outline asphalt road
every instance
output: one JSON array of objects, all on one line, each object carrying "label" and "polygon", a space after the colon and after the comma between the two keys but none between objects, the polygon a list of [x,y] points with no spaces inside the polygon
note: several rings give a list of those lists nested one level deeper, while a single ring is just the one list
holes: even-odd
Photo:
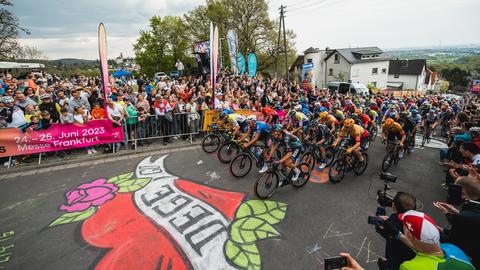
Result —
[{"label": "asphalt road", "polygon": [[[114,222],[118,211],[111,214],[112,224],[97,232],[101,236],[93,235],[81,221],[52,227],[48,225],[64,213],[58,207],[65,203],[65,193],[79,185],[103,178],[107,179],[125,173],[134,172],[141,158],[75,168],[63,169],[41,174],[0,180],[0,269],[103,269],[126,268],[129,260],[138,260],[137,269],[182,269],[180,261],[190,261],[187,267],[197,268],[206,263],[212,264],[205,269],[223,269],[222,264],[205,258],[214,249],[200,250],[199,254],[190,254],[183,242],[175,238],[180,233],[171,231],[167,227],[155,229],[155,233],[163,232],[177,247],[168,263],[163,263],[163,254],[155,267],[151,268],[147,262],[152,255],[152,244],[145,228],[145,221],[161,224],[137,203],[137,211],[143,213],[129,220],[137,225],[128,227],[147,238],[144,251],[139,247],[128,249],[98,244],[92,246],[93,238],[98,240],[112,231],[121,230]],[[318,171],[307,185],[299,189],[288,186],[277,191],[271,200],[287,204],[285,217],[273,226],[280,235],[256,241],[259,256],[252,262],[258,262],[262,269],[323,269],[323,258],[334,256],[343,251],[349,252],[367,269],[376,269],[376,259],[383,254],[384,242],[367,223],[367,217],[374,214],[377,206],[375,192],[384,186],[376,175],[379,171],[385,147],[376,141],[369,150],[369,167],[362,177],[350,174],[340,183],[335,185],[325,182],[325,172]],[[169,155],[165,160],[165,168],[171,175],[213,188],[204,190],[198,186],[183,185],[181,191],[192,194],[218,211],[229,223],[227,231],[235,227],[228,213],[231,209],[235,210],[241,202],[233,202],[238,196],[229,193],[216,195],[214,189],[244,193],[243,202],[256,199],[252,188],[258,174],[254,170],[244,179],[234,179],[228,171],[228,165],[221,164],[214,155],[209,155],[198,149],[178,152]],[[416,150],[389,171],[398,176],[398,182],[391,185],[393,189],[409,192],[417,196],[422,208],[441,225],[446,225],[444,218],[432,205],[432,201],[445,199],[446,193],[440,186],[444,176],[443,170],[436,162],[438,158],[438,149],[426,147]],[[89,222],[93,224],[109,223],[109,213],[103,213],[113,204],[119,204],[120,195],[99,208]],[[129,241],[138,240],[133,234],[123,233],[120,238],[128,234]],[[150,183],[144,190],[159,192]],[[227,260],[229,265],[234,267],[239,265]],[[125,213],[131,210],[124,204]],[[177,200],[173,206],[179,206],[181,202]],[[129,198],[140,198],[137,194]],[[157,246],[153,249],[160,249],[164,246]]]}]

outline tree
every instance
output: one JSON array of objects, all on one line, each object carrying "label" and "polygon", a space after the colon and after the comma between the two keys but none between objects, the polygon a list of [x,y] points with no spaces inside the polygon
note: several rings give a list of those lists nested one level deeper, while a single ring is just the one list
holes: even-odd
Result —
[{"label": "tree", "polygon": [[347,77],[347,73],[343,71],[341,71],[335,76],[334,77],[334,78],[336,81],[345,82],[345,81]]},{"label": "tree", "polygon": [[[209,34],[209,27],[210,21],[215,22],[219,28],[220,35],[222,36],[222,55],[228,55],[228,46],[225,39],[228,30],[236,30],[238,39],[238,51],[245,55],[251,52],[257,53],[258,65],[257,70],[260,72],[268,72],[273,73],[275,66],[275,62],[278,33],[278,22],[271,20],[268,15],[268,5],[266,0],[207,0],[207,5],[198,7],[188,13],[184,16],[187,30],[195,41],[208,40]],[[295,34],[291,31],[287,31],[287,47],[289,63],[293,61],[296,56],[296,52],[294,48],[294,42]],[[283,72],[285,69],[283,58],[279,60],[279,70]],[[228,64],[230,59],[226,57]]]},{"label": "tree", "polygon": [[27,60],[46,60],[48,59],[44,52],[40,50],[33,46],[23,46],[21,49],[19,56],[19,58]]},{"label": "tree", "polygon": [[177,16],[167,16],[162,19],[160,16],[153,16],[150,20],[149,30],[140,32],[140,36],[134,45],[134,49],[136,57],[136,62],[140,65],[142,73],[152,76],[155,72],[162,71],[172,70],[176,59],[185,60],[188,51],[190,47],[191,42],[182,18]]},{"label": "tree", "polygon": [[9,11],[4,8],[7,6],[12,6],[13,4],[8,0],[0,0],[0,59],[13,59],[18,57],[21,51],[20,45],[17,39],[20,33],[23,32],[29,34],[28,30],[19,26],[18,18]]}]

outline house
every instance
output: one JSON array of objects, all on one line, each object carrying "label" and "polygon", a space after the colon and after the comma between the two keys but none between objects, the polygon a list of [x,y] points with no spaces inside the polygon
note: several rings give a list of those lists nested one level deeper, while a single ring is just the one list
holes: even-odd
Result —
[{"label": "house", "polygon": [[397,60],[391,60],[389,66],[388,78],[387,87],[402,90],[416,90],[425,93],[428,85],[425,84],[427,74],[426,59],[402,60]]},{"label": "house", "polygon": [[361,83],[365,85],[372,85],[378,88],[383,89],[387,87],[389,62],[392,57],[377,47],[363,47],[361,48],[355,48],[337,49],[329,51],[327,56],[324,61],[325,62],[324,79],[327,83],[336,81],[345,82]]},{"label": "house", "polygon": [[290,66],[289,71],[290,75],[289,75],[292,79],[297,81],[301,81],[301,76],[302,66],[304,63],[304,56],[302,55],[298,55],[293,64]]},{"label": "house", "polygon": [[436,91],[436,85],[439,79],[438,77],[438,73],[436,72],[434,72],[427,68],[426,71],[425,82],[425,86],[427,91],[431,91],[437,92],[439,91]]}]

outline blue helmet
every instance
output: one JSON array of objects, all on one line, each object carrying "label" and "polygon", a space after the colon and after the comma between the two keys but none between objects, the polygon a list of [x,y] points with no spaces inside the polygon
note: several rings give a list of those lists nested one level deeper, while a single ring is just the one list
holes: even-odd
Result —
[{"label": "blue helmet", "polygon": [[272,127],[272,131],[282,131],[283,129],[283,125],[279,124],[274,124]]},{"label": "blue helmet", "polygon": [[228,114],[222,111],[219,115],[219,119],[221,119],[221,120],[225,118],[227,115]]},{"label": "blue helmet", "polygon": [[417,116],[419,112],[417,109],[411,109],[410,112],[411,112],[413,116]]}]

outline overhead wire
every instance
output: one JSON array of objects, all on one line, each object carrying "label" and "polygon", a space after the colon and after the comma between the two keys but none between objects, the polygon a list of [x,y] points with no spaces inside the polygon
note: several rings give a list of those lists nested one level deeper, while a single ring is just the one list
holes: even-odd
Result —
[{"label": "overhead wire", "polygon": [[[346,2],[347,0],[334,0],[329,2],[325,5],[323,5],[310,9],[307,11],[305,12],[310,12],[322,9],[333,6],[334,5],[339,4],[343,2]],[[298,13],[302,10],[300,9],[297,10],[293,11],[289,11],[289,15],[291,15],[293,14],[294,16],[298,14],[296,13],[304,15],[306,13]],[[328,1],[326,0],[325,1],[321,3]]]},{"label": "overhead wire", "polygon": [[288,9],[288,6],[286,10],[287,12],[291,12],[304,9],[310,7],[329,1],[330,0],[319,0],[321,1],[317,1],[313,3],[303,6],[291,9]]}]

